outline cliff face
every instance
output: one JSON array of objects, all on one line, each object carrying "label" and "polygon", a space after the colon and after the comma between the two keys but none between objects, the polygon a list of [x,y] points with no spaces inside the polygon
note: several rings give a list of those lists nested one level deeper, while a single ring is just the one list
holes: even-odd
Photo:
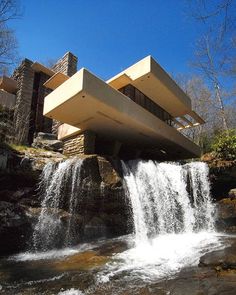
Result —
[{"label": "cliff face", "polygon": [[40,174],[45,164],[52,160],[59,161],[64,158],[61,154],[38,150],[28,149],[21,152],[12,149],[6,146],[1,146],[0,149],[0,237],[1,241],[0,246],[0,255],[18,252],[26,248],[31,235],[36,216],[30,215],[30,208],[36,208],[40,206],[40,201],[37,195],[37,185]]},{"label": "cliff face", "polygon": [[[45,164],[51,161],[58,162],[64,159],[62,154],[31,149],[26,152],[16,153],[11,150],[6,151],[1,150],[2,167],[0,175],[0,241],[0,252],[2,255],[14,253],[25,250],[30,247],[30,242],[33,230],[41,210],[41,200],[40,195],[37,190],[40,174]],[[122,172],[119,160],[111,158],[106,158],[95,155],[93,156],[84,156],[80,179],[83,199],[79,201],[80,205],[75,217],[79,230],[81,242],[102,237],[111,237],[126,234],[132,229],[132,225],[129,221],[129,208],[122,181]],[[62,223],[67,223],[70,216],[68,210],[62,206],[57,213]]]},{"label": "cliff face", "polygon": [[80,204],[78,213],[83,217],[83,235],[85,239],[90,239],[103,236],[105,237],[116,236],[126,234],[132,229],[132,224],[130,224],[129,217],[130,217],[128,200],[125,193],[125,190],[122,179],[122,170],[118,159],[100,157],[95,155],[90,157],[85,157],[82,168],[81,177],[82,195],[84,196],[84,200]]},{"label": "cliff face", "polygon": [[212,195],[216,201],[218,201],[227,196],[229,190],[236,187],[236,161],[228,161],[216,158],[211,154],[206,154],[202,156],[201,160],[207,163],[210,169],[210,179],[212,190]]},{"label": "cliff face", "polygon": [[220,159],[215,158],[213,154],[205,154],[201,160],[205,161],[209,165],[210,171],[210,177],[212,197],[216,202],[216,210],[217,208],[216,217],[216,225],[218,230],[229,233],[236,233],[236,170],[236,161],[228,161]]}]

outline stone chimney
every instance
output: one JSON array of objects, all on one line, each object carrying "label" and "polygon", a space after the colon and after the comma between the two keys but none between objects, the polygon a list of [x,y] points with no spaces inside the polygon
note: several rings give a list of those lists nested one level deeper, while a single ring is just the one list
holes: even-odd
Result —
[{"label": "stone chimney", "polygon": [[56,72],[60,72],[66,75],[70,76],[74,75],[77,71],[77,61],[78,61],[77,57],[70,52],[67,52],[62,58],[58,60],[56,64],[52,67],[52,70]]},{"label": "stone chimney", "polygon": [[[58,60],[56,64],[52,67],[52,70],[56,72],[60,72],[70,77],[76,73],[77,71],[77,61],[78,61],[77,57],[70,52],[67,52],[62,58]],[[52,132],[53,134],[57,134],[57,131],[59,127],[62,123],[56,120],[53,120],[52,128]]]}]

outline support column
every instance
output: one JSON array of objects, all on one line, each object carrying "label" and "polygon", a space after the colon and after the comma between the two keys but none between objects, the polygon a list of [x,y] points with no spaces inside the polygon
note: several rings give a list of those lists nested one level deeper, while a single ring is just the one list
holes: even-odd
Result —
[{"label": "support column", "polygon": [[18,89],[16,96],[16,102],[14,112],[14,123],[15,139],[16,143],[21,144],[27,144],[28,142],[29,127],[30,123],[31,109],[32,96],[33,90],[34,76],[34,72],[31,66],[33,62],[25,58],[21,64],[14,72],[12,78],[17,81],[17,85]]},{"label": "support column", "polygon": [[95,144],[96,134],[91,131],[85,131],[84,133],[73,135],[64,139],[63,140],[64,145],[63,152],[65,155],[69,155],[69,156],[73,155],[77,155],[81,154],[82,155],[86,154],[86,155],[95,153]]}]

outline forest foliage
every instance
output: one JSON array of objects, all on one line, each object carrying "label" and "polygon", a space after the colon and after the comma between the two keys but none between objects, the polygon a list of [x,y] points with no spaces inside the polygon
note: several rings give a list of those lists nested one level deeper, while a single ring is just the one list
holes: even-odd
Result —
[{"label": "forest foliage", "polygon": [[229,160],[236,160],[236,129],[230,129],[232,130],[228,130],[228,132],[222,132],[216,136],[215,137],[212,146],[213,151],[215,152],[217,157],[222,159]]},{"label": "forest foliage", "polygon": [[188,74],[175,76],[176,81],[184,90],[191,99],[193,108],[205,121],[206,123],[195,128],[181,131],[202,147],[203,152],[208,152],[214,149],[222,149],[226,147],[222,142],[231,142],[232,131],[236,126],[236,85],[235,81],[236,73],[236,16],[235,12],[236,4],[236,0],[216,0],[212,1],[202,0],[186,0],[186,12],[191,21],[195,22],[199,29],[199,36],[195,41],[193,58],[190,62],[192,71]]}]

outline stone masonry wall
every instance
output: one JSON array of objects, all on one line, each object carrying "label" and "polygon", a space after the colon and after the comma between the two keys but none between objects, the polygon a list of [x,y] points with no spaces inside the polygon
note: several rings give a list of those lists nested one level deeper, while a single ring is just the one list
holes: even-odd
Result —
[{"label": "stone masonry wall", "polygon": [[32,61],[28,60],[29,59],[24,59],[19,67],[13,72],[12,78],[17,81],[18,90],[16,96],[16,102],[14,114],[14,121],[15,139],[16,143],[27,144],[28,140],[29,125],[31,109],[31,103],[33,90],[34,76],[34,72],[32,68],[31,69]]},{"label": "stone masonry wall", "polygon": [[44,100],[45,96],[49,94],[52,91],[43,85],[50,77],[46,74],[42,72],[39,73],[35,73],[33,92],[31,104],[30,129],[29,127],[29,130],[28,143],[31,144],[36,134],[39,132],[51,133],[52,127],[52,119],[43,116],[43,112]]},{"label": "stone masonry wall", "polygon": [[79,134],[81,135],[75,135],[70,137],[63,140],[64,145],[63,146],[63,153],[66,155],[73,155],[84,154],[84,134]]},{"label": "stone masonry wall", "polygon": [[77,57],[70,52],[67,52],[62,58],[58,60],[58,61],[52,68],[52,70],[56,72],[60,72],[64,74],[69,76],[69,77],[73,75],[77,72]]},{"label": "stone masonry wall", "polygon": [[94,154],[95,152],[95,140],[96,136],[93,132],[89,131],[86,131],[82,134],[77,134],[63,140],[64,145],[63,149],[63,153],[66,155],[73,156],[71,155],[86,154]]}]

